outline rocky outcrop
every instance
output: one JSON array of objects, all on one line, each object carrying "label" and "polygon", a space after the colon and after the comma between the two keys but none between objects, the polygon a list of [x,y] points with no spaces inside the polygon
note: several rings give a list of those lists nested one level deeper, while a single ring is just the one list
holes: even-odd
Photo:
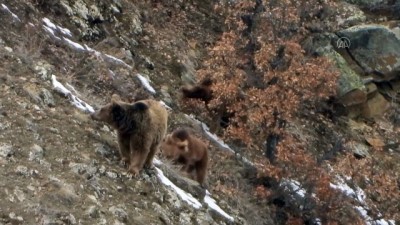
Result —
[{"label": "rocky outcrop", "polygon": [[377,81],[384,80],[389,80],[396,78],[398,70],[400,72],[400,28],[394,24],[388,25],[359,25],[337,32],[338,37],[345,37],[349,39],[350,45],[347,51],[350,56],[363,70],[367,74],[372,74]]},{"label": "rocky outcrop", "polygon": [[338,5],[338,12],[336,18],[337,23],[339,27],[345,27],[352,26],[365,22],[367,17],[366,16],[364,12],[358,7],[354,5],[350,4],[346,2],[339,2]]},{"label": "rocky outcrop", "polygon": [[354,4],[361,6],[369,6],[371,7],[377,4],[382,3],[385,1],[383,0],[344,0],[349,3]]}]

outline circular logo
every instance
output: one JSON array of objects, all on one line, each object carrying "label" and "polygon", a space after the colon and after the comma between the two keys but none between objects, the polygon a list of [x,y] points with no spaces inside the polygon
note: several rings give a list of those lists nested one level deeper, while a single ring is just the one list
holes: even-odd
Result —
[{"label": "circular logo", "polygon": [[338,39],[337,42],[337,48],[349,48],[351,44],[350,39],[346,37],[342,37]]}]

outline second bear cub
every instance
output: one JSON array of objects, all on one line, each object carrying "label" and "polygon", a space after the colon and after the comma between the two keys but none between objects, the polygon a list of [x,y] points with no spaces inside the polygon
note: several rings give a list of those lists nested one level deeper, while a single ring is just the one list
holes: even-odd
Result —
[{"label": "second bear cub", "polygon": [[181,164],[183,165],[182,170],[190,174],[195,171],[196,176],[195,178],[202,186],[204,183],[207,171],[208,163],[208,148],[207,144],[200,139],[190,134],[187,130],[183,129],[178,129],[166,136],[162,144],[161,149],[164,156],[169,159],[173,160],[174,163]]}]

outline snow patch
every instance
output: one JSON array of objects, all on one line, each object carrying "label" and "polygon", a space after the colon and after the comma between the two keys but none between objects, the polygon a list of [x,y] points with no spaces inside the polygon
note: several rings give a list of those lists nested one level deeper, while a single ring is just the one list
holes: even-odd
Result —
[{"label": "snow patch", "polygon": [[154,88],[150,85],[150,81],[143,76],[139,74],[137,74],[138,79],[139,79],[142,84],[147,90],[153,94],[156,94],[156,92]]},{"label": "snow patch", "polygon": [[58,30],[65,35],[70,36],[68,37],[72,37],[72,34],[70,30],[66,28],[61,27],[57,25]]},{"label": "snow patch", "polygon": [[[366,195],[364,191],[356,185],[354,189],[349,186],[342,177],[338,176],[336,177],[337,181],[336,184],[330,183],[330,187],[334,189],[340,190],[341,192],[347,196],[356,200],[357,200],[360,205],[354,207],[360,214],[364,219],[365,220],[367,225],[395,225],[395,221],[393,220],[386,220],[382,219],[376,220],[372,219],[367,213],[368,207],[365,202]],[[345,179],[349,180],[352,178],[348,177]]]},{"label": "snow patch", "polygon": [[212,139],[222,147],[234,153],[235,153],[234,150],[229,147],[229,145],[228,145],[221,140],[218,136],[214,134],[209,131],[209,127],[205,124],[202,122],[201,121],[201,125],[204,132]]},{"label": "snow patch", "polygon": [[68,37],[72,37],[72,34],[70,30],[66,28],[64,28],[60,26],[56,25],[47,18],[46,17],[42,19],[42,20],[49,29],[50,27],[53,31],[53,32],[57,30],[58,31],[59,31],[65,35],[70,36]]},{"label": "snow patch", "polygon": [[48,18],[43,18],[42,20],[46,25],[48,27],[52,29],[52,30],[56,30],[57,28],[55,24],[51,22]]},{"label": "snow patch", "polygon": [[80,96],[79,92],[70,84],[68,83],[66,83],[66,86],[73,92],[78,96]]},{"label": "snow patch", "polygon": [[81,110],[86,112],[93,113],[94,111],[93,107],[88,104],[77,97],[68,89],[61,83],[58,81],[57,80],[55,75],[52,75],[52,82],[54,90],[68,97],[70,101],[73,105]]},{"label": "snow patch", "polygon": [[85,51],[86,49],[81,45],[75,42],[74,42],[71,40],[67,38],[63,38],[67,43],[68,45],[77,50]]},{"label": "snow patch", "polygon": [[207,190],[204,198],[204,202],[212,209],[216,211],[223,216],[232,222],[234,221],[234,218],[228,214],[217,205],[216,202],[211,196],[210,192]]},{"label": "snow patch", "polygon": [[98,58],[102,58],[102,53],[98,51],[93,49],[93,48],[90,47],[85,44],[84,45],[84,46],[88,52],[92,53]]},{"label": "snow patch", "polygon": [[49,33],[55,38],[58,40],[60,40],[62,39],[57,36],[56,35],[54,31],[54,30],[49,27],[45,25],[43,25],[44,29]]},{"label": "snow patch", "polygon": [[292,191],[299,195],[300,197],[305,198],[306,194],[306,190],[302,188],[301,189],[301,185],[298,181],[294,180],[284,179],[282,182],[282,183],[286,188],[290,188],[291,190]]},{"label": "snow patch", "polygon": [[234,154],[235,154],[236,157],[246,164],[252,166],[254,166],[254,164],[249,160],[243,156],[238,153],[237,153],[228,145],[221,140],[218,136],[214,134],[209,131],[209,127],[204,123],[195,118],[196,117],[191,114],[190,115],[184,114],[186,115],[184,116],[200,125],[205,133],[208,137],[210,139],[220,146],[222,148],[229,151]]},{"label": "snow patch", "polygon": [[[163,183],[168,186],[171,186],[182,199],[187,202],[194,207],[198,209],[198,208],[202,207],[202,204],[196,199],[189,194],[184,191],[171,182],[168,178],[164,176],[163,172],[160,169],[156,168],[158,175],[157,175],[162,182]],[[226,218],[233,223],[234,219],[234,218],[227,213],[217,205],[215,199],[211,198],[211,193],[207,190],[206,189],[206,194],[203,200],[208,206],[210,208],[214,210],[218,213]],[[160,160],[156,159],[153,160],[154,165],[161,165],[162,163]]]},{"label": "snow patch", "polygon": [[347,196],[356,199],[358,202],[363,203],[364,203],[365,198],[365,194],[363,190],[356,186],[355,189],[355,190],[346,184],[344,180],[342,178],[338,177],[337,178],[337,184],[334,184],[330,183],[330,186],[331,188],[339,190]]},{"label": "snow patch", "polygon": [[[91,53],[94,53],[97,58],[100,58],[105,61],[122,65],[132,70],[132,66],[129,65],[122,60],[115,57],[111,55],[105,54],[102,53],[93,49],[86,45],[87,44],[82,45],[73,41],[68,38],[64,37],[62,37],[63,41],[70,47],[74,49],[79,51],[83,51]],[[72,34],[70,30],[57,25],[56,25],[47,18],[43,18],[42,20],[44,23],[43,27],[44,27],[47,32],[57,39],[60,40],[60,38],[56,35],[56,31],[58,31],[62,34],[69,37],[72,37]]]},{"label": "snow patch", "polygon": [[130,69],[132,69],[132,66],[129,65],[122,60],[115,57],[111,55],[105,54],[103,55],[103,59],[107,60],[107,59],[112,62],[116,62],[115,63],[123,65]]},{"label": "snow patch", "polygon": [[161,182],[167,186],[171,187],[179,196],[179,197],[190,205],[197,209],[201,208],[202,206],[202,204],[190,194],[188,193],[187,193],[178,187],[167,178],[160,169],[156,168],[155,168],[157,172],[157,175]]},{"label": "snow patch", "polygon": [[2,4],[1,3],[2,8],[6,11],[11,14],[13,18],[20,22],[21,22],[21,21],[18,16],[11,11],[6,5]]}]

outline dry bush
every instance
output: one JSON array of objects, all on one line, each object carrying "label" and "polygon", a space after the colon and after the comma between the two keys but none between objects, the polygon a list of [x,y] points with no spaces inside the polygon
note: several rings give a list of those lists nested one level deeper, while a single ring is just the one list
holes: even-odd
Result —
[{"label": "dry bush", "polygon": [[49,39],[44,33],[37,30],[37,24],[35,28],[30,24],[25,24],[21,29],[22,34],[20,39],[16,39],[19,43],[15,45],[15,53],[18,58],[21,59],[24,64],[30,65],[37,60],[38,60],[43,56],[42,51],[47,43],[48,43]]},{"label": "dry bush", "polygon": [[[255,42],[259,50],[251,52],[246,49],[250,41],[243,37],[242,32],[248,27],[241,21],[237,22],[236,18],[245,12],[253,3],[245,1],[235,5],[233,15],[227,18],[227,24],[232,25],[231,29],[223,33],[217,44],[209,49],[209,60],[205,61],[201,69],[197,71],[200,79],[210,76],[214,81],[214,98],[208,105],[212,117],[220,117],[226,114],[233,116],[224,136],[232,141],[240,140],[244,144],[255,147],[261,145],[269,134],[273,132],[280,133],[285,122],[289,121],[295,116],[300,104],[305,104],[306,101],[315,103],[335,94],[337,75],[326,58],[308,58],[305,54],[300,45],[293,40],[277,40],[269,43],[261,38]],[[258,85],[253,85],[249,79],[257,79]],[[253,71],[248,70],[250,63]],[[264,24],[262,20],[257,22]],[[265,22],[270,21],[267,17]]]}]

